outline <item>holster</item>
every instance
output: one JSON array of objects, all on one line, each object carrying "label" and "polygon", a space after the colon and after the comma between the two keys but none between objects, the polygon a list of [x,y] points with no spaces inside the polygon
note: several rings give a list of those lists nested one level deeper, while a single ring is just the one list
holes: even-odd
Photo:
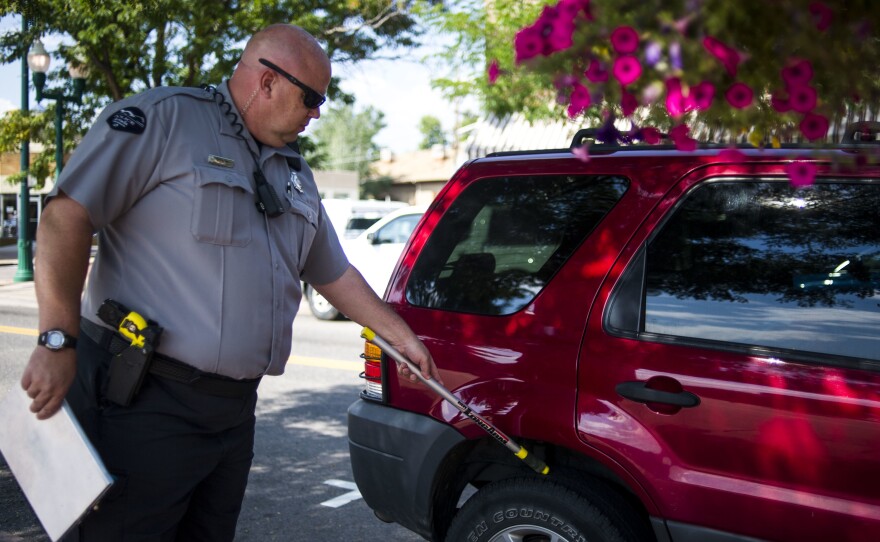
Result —
[{"label": "holster", "polygon": [[117,355],[111,360],[106,392],[106,398],[111,401],[122,406],[128,406],[141,387],[144,377],[148,371],[153,355],[154,349],[148,346],[142,347],[131,345]]},{"label": "holster", "polygon": [[118,302],[108,299],[99,308],[98,315],[105,323],[121,331],[116,335],[131,343],[111,359],[105,398],[122,406],[128,406],[139,391],[148,371],[163,329],[155,322],[147,320]]}]

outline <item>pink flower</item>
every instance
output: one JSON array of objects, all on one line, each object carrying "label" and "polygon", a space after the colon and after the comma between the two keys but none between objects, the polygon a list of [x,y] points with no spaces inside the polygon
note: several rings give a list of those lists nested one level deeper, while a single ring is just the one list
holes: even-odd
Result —
[{"label": "pink flower", "polygon": [[811,111],[815,108],[817,101],[817,94],[814,88],[807,86],[799,86],[790,89],[789,102],[791,109],[797,112],[803,113],[807,113]]},{"label": "pink flower", "polygon": [[581,161],[585,163],[590,161],[589,149],[587,144],[579,146],[573,147],[571,149],[572,154]]},{"label": "pink flower", "polygon": [[544,54],[546,55],[569,48],[573,43],[573,35],[575,27],[573,20],[567,20],[563,17],[556,17],[550,26],[550,30],[546,40]]},{"label": "pink flower", "polygon": [[687,99],[683,93],[680,80],[677,78],[670,78],[666,80],[667,94],[665,106],[671,117],[678,117],[693,109],[693,102]]},{"label": "pink flower", "polygon": [[812,185],[814,181],[817,169],[816,165],[812,162],[798,161],[794,161],[789,163],[785,166],[785,170],[792,186],[801,187]]},{"label": "pink flower", "polygon": [[672,26],[679,33],[683,35],[687,30],[687,28],[696,16],[696,13],[692,13],[684,17],[673,22]]},{"label": "pink flower", "polygon": [[500,72],[498,63],[497,59],[493,59],[488,68],[488,80],[490,84],[495,84]]},{"label": "pink flower", "polygon": [[707,36],[703,41],[704,48],[711,54],[721,61],[727,71],[731,76],[735,77],[737,72],[738,65],[742,61],[742,57],[739,52],[713,37]]},{"label": "pink flower", "polygon": [[815,1],[817,2],[811,2],[808,9],[816,22],[816,27],[819,31],[823,32],[829,28],[832,22],[833,16],[833,11],[827,6],[821,2]]},{"label": "pink flower", "polygon": [[582,8],[580,0],[560,0],[556,6],[561,16],[566,18],[572,20],[578,15]]},{"label": "pink flower", "polygon": [[729,148],[722,151],[718,153],[719,158],[726,161],[739,162],[746,160],[746,155],[740,151],[734,148]]},{"label": "pink flower", "polygon": [[772,108],[780,113],[784,113],[790,111],[792,108],[789,99],[780,95],[779,93],[774,92],[771,96],[770,100]]},{"label": "pink flower", "polygon": [[749,107],[752,103],[754,95],[752,89],[742,82],[737,82],[730,87],[725,94],[725,97],[729,104],[735,108],[742,109]]},{"label": "pink flower", "polygon": [[811,64],[808,60],[803,60],[789,65],[781,71],[782,78],[785,82],[787,88],[807,85],[812,78],[814,72]]},{"label": "pink flower", "polygon": [[517,64],[535,57],[543,53],[544,41],[539,30],[533,26],[522,28],[515,36],[514,41],[516,62]]},{"label": "pink flower", "polygon": [[635,110],[638,106],[638,102],[636,98],[632,94],[628,92],[624,89],[622,89],[621,105],[623,116],[626,117],[630,116]]},{"label": "pink flower", "polygon": [[641,65],[636,57],[629,55],[617,57],[614,63],[613,70],[614,77],[624,86],[631,84],[640,77],[642,70]]},{"label": "pink flower", "polygon": [[678,150],[687,152],[695,150],[697,146],[697,141],[689,137],[689,126],[682,124],[676,126],[669,131],[669,135]]},{"label": "pink flower", "polygon": [[608,72],[599,60],[592,58],[588,69],[583,73],[590,81],[595,83],[607,81],[608,77]]},{"label": "pink flower", "polygon": [[589,91],[586,87],[576,81],[572,87],[572,90],[568,110],[568,114],[571,119],[575,117],[591,105],[591,99]]},{"label": "pink flower", "polygon": [[644,141],[649,144],[656,144],[660,142],[662,136],[660,132],[656,128],[650,127],[644,127],[639,130],[640,138]]},{"label": "pink flower", "polygon": [[807,113],[803,118],[799,126],[801,132],[808,140],[813,141],[823,138],[828,134],[829,122],[827,118],[821,115],[812,113]]},{"label": "pink flower", "polygon": [[628,54],[632,53],[638,48],[639,42],[639,38],[637,33],[632,27],[626,26],[619,26],[611,33],[611,41],[613,49],[619,54]]},{"label": "pink flower", "polygon": [[709,81],[704,81],[691,88],[691,91],[689,95],[692,99],[694,106],[697,110],[705,110],[710,107],[715,93],[715,87]]}]

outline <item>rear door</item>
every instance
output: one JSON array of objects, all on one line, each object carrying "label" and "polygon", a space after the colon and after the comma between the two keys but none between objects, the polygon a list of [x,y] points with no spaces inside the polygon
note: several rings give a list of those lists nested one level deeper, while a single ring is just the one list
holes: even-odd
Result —
[{"label": "rear door", "polygon": [[581,439],[610,455],[644,484],[674,536],[708,529],[776,540],[870,540],[880,529],[880,337],[880,182],[841,176],[821,170],[815,185],[797,190],[788,183],[781,165],[764,165],[733,176],[726,170],[705,170],[682,179],[635,236],[605,284],[589,321],[580,362],[577,426]]}]

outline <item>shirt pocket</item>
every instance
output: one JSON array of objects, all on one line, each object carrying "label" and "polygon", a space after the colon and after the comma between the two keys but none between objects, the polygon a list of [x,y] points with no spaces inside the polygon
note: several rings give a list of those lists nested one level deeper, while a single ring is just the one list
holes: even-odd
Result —
[{"label": "shirt pocket", "polygon": [[252,216],[257,213],[254,203],[253,190],[250,180],[239,172],[201,166],[194,166],[195,183],[191,227],[192,234],[197,241],[212,244],[234,246],[246,246],[252,239]]},{"label": "shirt pocket", "polygon": [[295,197],[287,196],[288,203],[287,218],[291,245],[297,249],[293,252],[299,257],[296,267],[301,275],[308,257],[317,232],[317,211]]}]

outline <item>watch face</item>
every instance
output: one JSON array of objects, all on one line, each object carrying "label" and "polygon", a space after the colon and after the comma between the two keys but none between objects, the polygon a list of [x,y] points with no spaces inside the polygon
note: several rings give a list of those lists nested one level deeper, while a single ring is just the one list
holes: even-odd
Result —
[{"label": "watch face", "polygon": [[64,345],[65,339],[64,334],[59,331],[48,331],[46,338],[46,346],[51,349],[56,349],[60,348]]}]

